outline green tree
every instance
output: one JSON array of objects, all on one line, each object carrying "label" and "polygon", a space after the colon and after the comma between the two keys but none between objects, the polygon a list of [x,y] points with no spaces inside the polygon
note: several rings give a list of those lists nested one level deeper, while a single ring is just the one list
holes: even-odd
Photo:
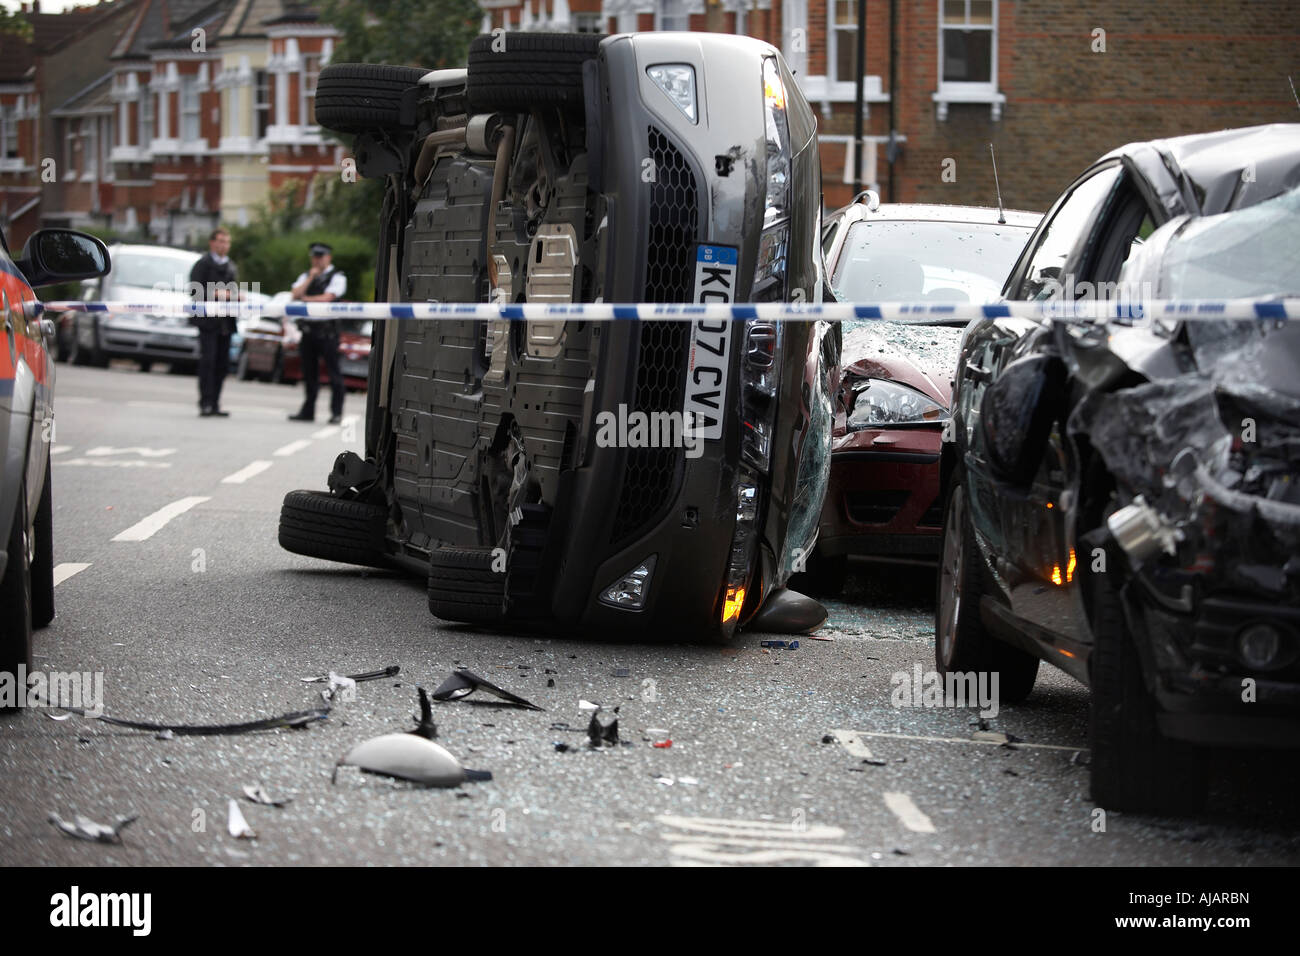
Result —
[{"label": "green tree", "polygon": [[32,25],[20,11],[6,8],[0,8],[0,33],[14,34],[30,42],[34,36],[34,30]]},{"label": "green tree", "polygon": [[469,41],[479,33],[482,11],[475,0],[327,0],[322,7],[322,20],[335,26],[342,34],[332,54],[333,63],[358,62],[423,67],[431,69],[461,67],[466,63]]}]

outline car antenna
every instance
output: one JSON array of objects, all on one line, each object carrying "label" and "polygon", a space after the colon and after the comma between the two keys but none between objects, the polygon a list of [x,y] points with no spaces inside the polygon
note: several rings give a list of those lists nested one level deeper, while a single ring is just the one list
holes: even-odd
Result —
[{"label": "car antenna", "polygon": [[1006,224],[1006,223],[996,166],[996,158],[993,145],[990,141],[989,147],[993,165],[993,169],[995,180],[995,188],[997,195],[999,214],[998,224]]}]

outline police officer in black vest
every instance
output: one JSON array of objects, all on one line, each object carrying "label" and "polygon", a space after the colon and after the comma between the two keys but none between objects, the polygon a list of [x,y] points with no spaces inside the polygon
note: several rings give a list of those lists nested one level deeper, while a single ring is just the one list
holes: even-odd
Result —
[{"label": "police officer in black vest", "polygon": [[[298,324],[302,332],[300,351],[302,371],[306,395],[304,405],[298,414],[289,416],[292,421],[314,421],[316,401],[319,389],[319,361],[324,361],[331,387],[331,424],[339,423],[342,417],[345,394],[345,387],[340,367],[338,322],[331,320],[300,320]],[[309,271],[300,275],[292,287],[292,299],[305,302],[333,302],[346,295],[347,283],[346,276],[332,265],[332,248],[317,241],[310,246],[311,264]]]},{"label": "police officer in black vest", "polygon": [[[201,417],[227,417],[229,413],[221,409],[219,403],[221,388],[228,371],[230,340],[236,329],[235,317],[231,316],[192,316],[190,322],[199,328],[200,359],[199,364],[199,404]],[[197,301],[229,301],[238,297],[236,286],[237,269],[228,256],[231,239],[228,230],[217,228],[210,234],[209,251],[198,259],[192,268],[189,279],[191,296]]]}]

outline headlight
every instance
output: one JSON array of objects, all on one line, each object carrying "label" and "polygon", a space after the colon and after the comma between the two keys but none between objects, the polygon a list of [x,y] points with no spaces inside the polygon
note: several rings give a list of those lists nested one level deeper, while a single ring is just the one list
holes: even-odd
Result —
[{"label": "headlight", "polygon": [[775,58],[764,58],[763,73],[763,87],[767,149],[767,193],[764,217],[764,229],[789,216],[789,188],[792,161],[785,103],[785,91]]},{"label": "headlight", "polygon": [[763,86],[766,140],[767,177],[763,225],[750,301],[782,301],[785,297],[788,246],[789,242],[790,188],[792,159],[785,105],[785,91],[775,58],[770,57],[763,60]]},{"label": "headlight", "polygon": [[690,64],[660,64],[647,67],[647,75],[662,90],[693,124],[697,123],[698,116],[695,72]]},{"label": "headlight", "polygon": [[847,419],[850,430],[889,425],[941,423],[949,417],[948,410],[916,389],[887,380],[869,379],[855,388],[855,396],[852,409]]}]

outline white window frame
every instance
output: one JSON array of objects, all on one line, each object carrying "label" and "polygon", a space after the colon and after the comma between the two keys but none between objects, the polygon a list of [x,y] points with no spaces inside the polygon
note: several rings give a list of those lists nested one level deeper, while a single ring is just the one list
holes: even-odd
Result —
[{"label": "white window frame", "polygon": [[[787,65],[796,77],[802,78],[808,74],[808,0],[784,0],[782,11],[782,46]],[[796,30],[803,30],[803,49],[797,51],[793,48],[794,34]]]},{"label": "white window frame", "polygon": [[[937,0],[938,8],[937,31],[937,59],[936,66],[937,92],[931,97],[937,105],[937,117],[940,122],[947,120],[948,106],[952,103],[966,103],[989,104],[991,111],[991,118],[995,121],[999,120],[1007,97],[998,91],[998,43],[999,0],[991,0],[991,24],[971,24],[971,0],[964,0],[964,23],[960,26],[947,24],[945,20],[946,0]],[[990,57],[990,79],[986,82],[956,81],[944,81],[944,34],[946,29],[962,29],[967,32],[987,30],[991,32]]]},{"label": "white window frame", "polygon": [[604,20],[599,12],[578,12],[571,14],[572,28],[575,32],[584,33],[605,33]]},{"label": "white window frame", "polygon": [[[186,76],[181,79],[179,99],[181,117],[180,130],[180,138],[183,142],[200,143],[202,139],[201,106],[198,78],[194,76]],[[192,103],[187,102],[187,95],[192,97]],[[192,123],[193,129],[192,136],[189,129]]]},{"label": "white window frame", "polygon": [[[836,16],[838,0],[827,0],[827,53],[826,74],[829,83],[856,83],[852,66],[847,77],[837,76],[837,67],[839,50],[840,32],[849,29],[837,25]],[[856,0],[847,0],[853,12],[856,21]],[[864,77],[868,73],[865,57],[863,67]],[[856,38],[857,24],[851,29]],[[856,62],[856,50],[853,50],[854,62]]]},{"label": "white window frame", "polygon": [[[320,53],[302,53],[299,80],[300,103],[299,108],[299,125],[305,128],[309,128],[317,125],[314,116],[314,103],[315,91],[322,65],[322,57]],[[315,68],[313,73],[310,67],[314,64]]]},{"label": "white window frame", "polygon": [[153,95],[147,84],[140,86],[140,96],[138,102],[138,109],[137,124],[138,140],[141,147],[147,149],[154,138],[155,126]]},{"label": "white window frame", "polygon": [[273,99],[271,95],[271,81],[272,75],[269,69],[262,68],[253,72],[253,126],[250,131],[254,140],[261,141],[265,139],[270,126],[272,125]]},{"label": "white window frame", "polygon": [[684,0],[657,0],[655,7],[655,31],[686,31],[690,29],[690,15],[689,4]]},{"label": "white window frame", "polygon": [[[17,122],[17,109],[13,106],[5,105],[0,108],[0,161],[21,160],[19,149],[20,138]],[[9,155],[11,147],[14,153],[13,158]]]}]

